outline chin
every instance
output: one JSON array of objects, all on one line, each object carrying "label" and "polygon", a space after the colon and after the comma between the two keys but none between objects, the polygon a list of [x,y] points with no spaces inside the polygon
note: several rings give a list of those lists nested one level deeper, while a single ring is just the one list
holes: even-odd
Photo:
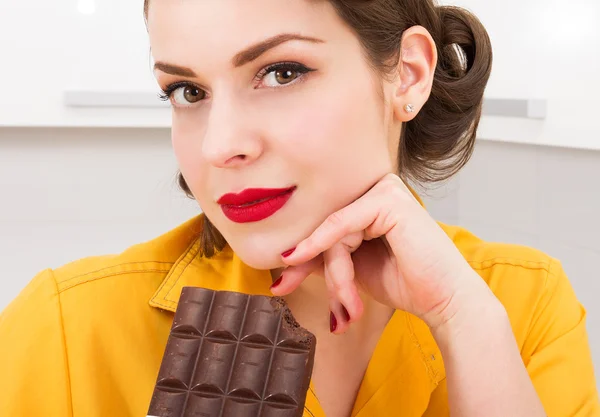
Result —
[{"label": "chin", "polygon": [[260,270],[270,270],[280,268],[285,266],[280,255],[291,247],[285,247],[285,242],[289,240],[269,233],[230,234],[225,231],[224,236],[234,253],[245,264],[252,268]]},{"label": "chin", "polygon": [[287,267],[282,258],[282,253],[294,247],[307,236],[306,232],[312,230],[310,225],[300,224],[297,222],[291,227],[283,227],[278,224],[266,225],[262,227],[258,224],[250,226],[251,231],[240,229],[235,225],[227,224],[222,221],[222,233],[228,244],[239,259],[245,264],[254,269],[263,270],[271,270]]},{"label": "chin", "polygon": [[224,237],[231,248],[236,255],[245,264],[252,268],[262,270],[271,270],[285,267],[281,254],[287,250],[292,248],[302,239],[300,236],[296,238],[290,235],[295,235],[295,231],[280,229],[276,232],[272,229],[268,230],[255,231],[251,233],[226,233],[234,231],[229,230],[225,231]]},{"label": "chin", "polygon": [[230,244],[230,245],[235,253],[241,260],[245,264],[252,268],[259,270],[271,270],[284,267],[286,266],[282,261],[280,253],[264,249],[259,246],[249,247],[251,245],[242,245],[238,248]]}]

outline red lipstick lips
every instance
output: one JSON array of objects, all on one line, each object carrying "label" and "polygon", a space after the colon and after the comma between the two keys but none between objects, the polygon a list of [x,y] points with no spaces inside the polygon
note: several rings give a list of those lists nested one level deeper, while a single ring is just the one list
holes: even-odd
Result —
[{"label": "red lipstick lips", "polygon": [[267,218],[274,214],[285,205],[296,189],[296,186],[288,188],[272,189],[256,188],[246,189],[239,193],[231,193],[223,195],[217,202],[221,207],[223,212],[228,219],[237,223],[243,223],[256,222]]}]

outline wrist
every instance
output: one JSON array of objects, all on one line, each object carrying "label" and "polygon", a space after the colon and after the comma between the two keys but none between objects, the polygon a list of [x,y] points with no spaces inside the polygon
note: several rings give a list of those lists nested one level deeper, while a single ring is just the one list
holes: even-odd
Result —
[{"label": "wrist", "polygon": [[459,337],[466,335],[470,338],[474,339],[479,335],[485,335],[492,329],[498,329],[506,325],[511,326],[505,308],[486,285],[487,291],[483,291],[476,294],[462,296],[458,295],[454,297],[448,307],[449,310],[447,315],[436,323],[430,325],[430,329],[434,338],[440,347]]}]

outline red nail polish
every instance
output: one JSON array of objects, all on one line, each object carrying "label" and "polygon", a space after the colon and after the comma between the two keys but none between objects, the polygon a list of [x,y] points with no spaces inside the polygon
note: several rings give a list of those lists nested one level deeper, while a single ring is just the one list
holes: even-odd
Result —
[{"label": "red nail polish", "polygon": [[290,256],[295,250],[297,248],[294,248],[290,249],[282,253],[282,257],[286,258]]},{"label": "red nail polish", "polygon": [[344,317],[345,321],[348,322],[351,320],[350,316],[346,308],[342,304],[342,310]]},{"label": "red nail polish", "polygon": [[337,320],[333,312],[330,312],[330,332],[333,333],[337,328]]},{"label": "red nail polish", "polygon": [[275,281],[271,286],[270,288],[271,290],[277,287],[281,284],[283,277],[283,275]]}]

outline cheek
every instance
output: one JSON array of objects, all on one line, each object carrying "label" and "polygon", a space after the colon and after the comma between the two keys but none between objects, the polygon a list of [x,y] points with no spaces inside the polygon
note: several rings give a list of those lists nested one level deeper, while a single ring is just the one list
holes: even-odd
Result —
[{"label": "cheek", "polygon": [[175,124],[173,124],[171,135],[171,142],[174,154],[178,164],[183,171],[186,161],[186,155],[188,154],[186,151],[185,140],[183,140],[182,136],[178,129],[177,129]]},{"label": "cheek", "polygon": [[180,171],[183,175],[189,188],[201,207],[205,207],[207,201],[210,201],[211,197],[210,191],[207,187],[207,166],[205,162],[201,157],[199,136],[201,127],[198,123],[192,124],[180,118],[177,121],[175,116],[172,123],[171,140],[174,154]]},{"label": "cheek", "polygon": [[386,130],[378,102],[379,98],[371,86],[366,83],[362,85],[355,85],[348,89],[348,83],[332,86],[326,91],[320,91],[302,101],[302,107],[290,112],[279,118],[280,124],[285,131],[277,135],[278,138],[286,138],[282,145],[287,159],[296,163],[302,169],[327,176],[333,180],[337,180],[337,176],[353,176],[367,175],[369,180],[375,174],[365,173],[363,169],[374,168],[378,175],[388,169],[389,151]]},{"label": "cheek", "polygon": [[177,160],[181,168],[183,169],[184,163],[190,159],[185,157],[190,154],[189,153],[190,142],[186,136],[185,120],[180,117],[174,110],[172,114],[171,141],[174,153]]},{"label": "cheek", "polygon": [[200,130],[202,125],[192,117],[175,113],[174,112],[171,133],[171,139],[173,150],[181,171],[182,171],[187,179],[191,182],[197,177],[201,175],[200,171],[203,165],[199,159],[201,142],[197,139],[203,134]]}]

